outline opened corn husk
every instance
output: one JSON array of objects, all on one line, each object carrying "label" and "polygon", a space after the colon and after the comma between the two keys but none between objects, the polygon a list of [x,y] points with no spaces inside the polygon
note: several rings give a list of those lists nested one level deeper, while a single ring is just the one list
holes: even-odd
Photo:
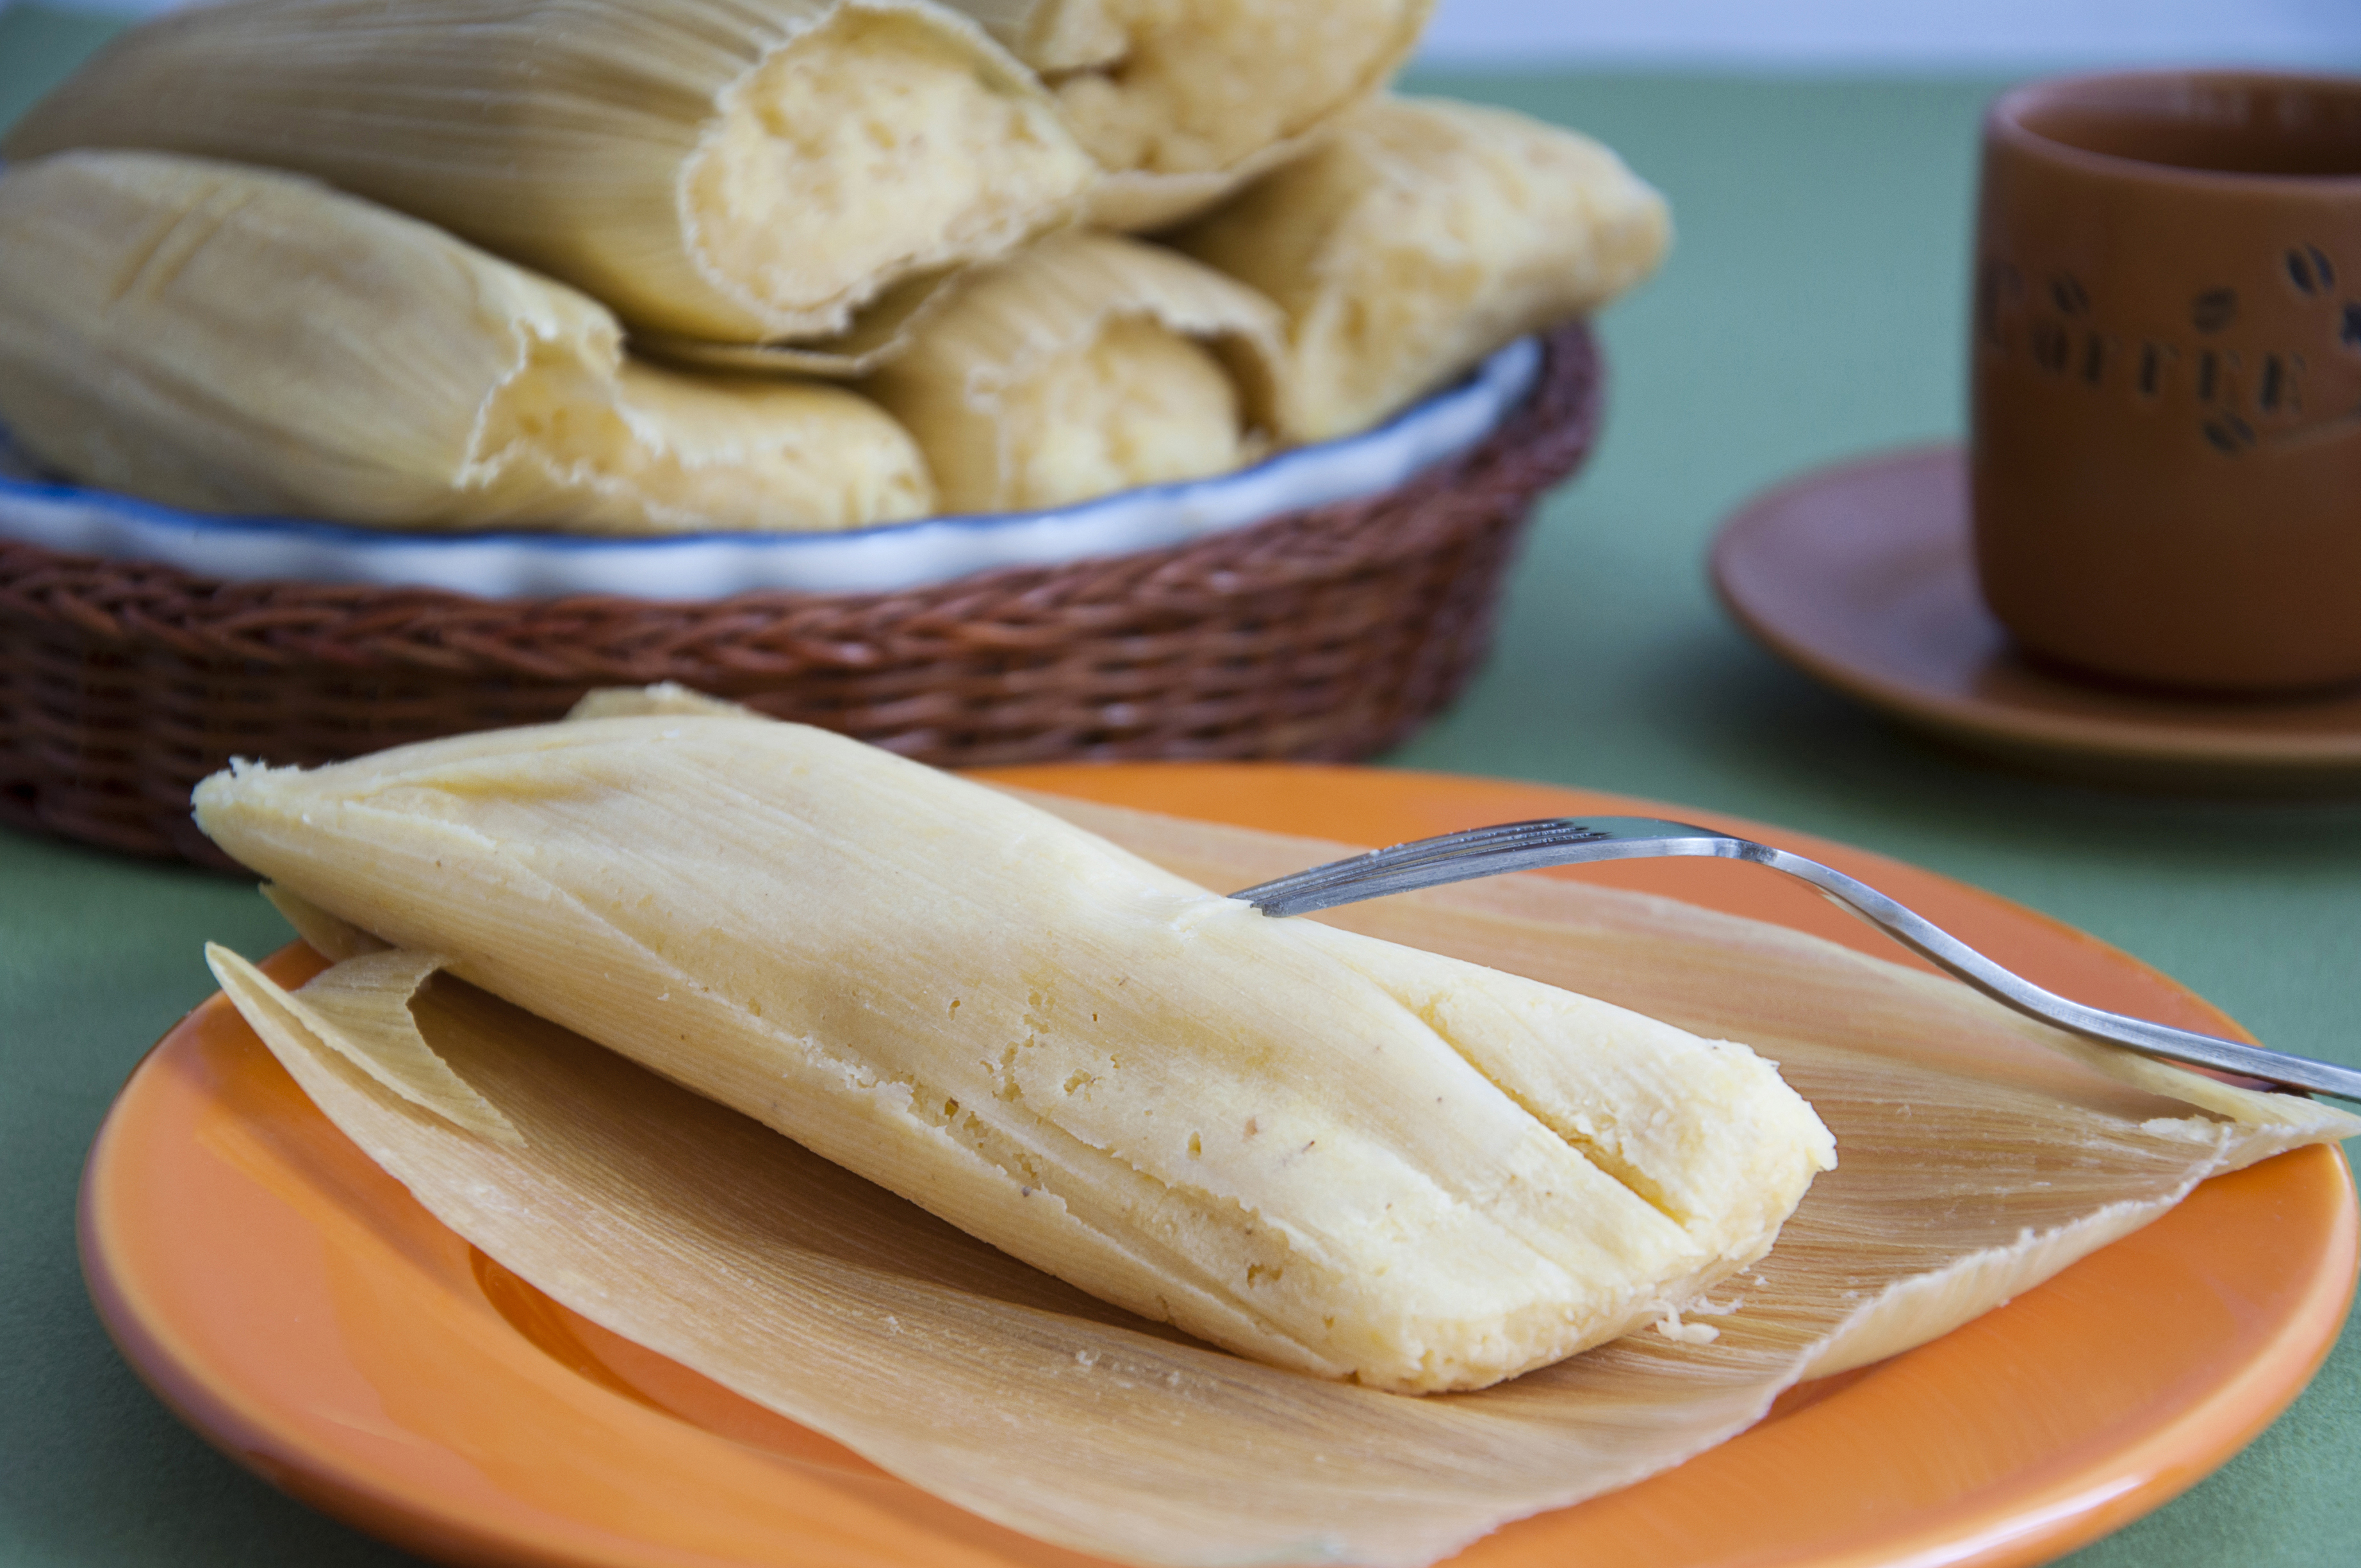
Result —
[{"label": "opened corn husk", "polygon": [[14,159],[75,147],[145,147],[305,171],[428,221],[597,295],[636,326],[729,342],[830,334],[845,329],[857,308],[898,279],[1000,253],[1069,215],[1096,173],[1036,81],[967,19],[917,0],[234,0],[159,17],[123,36],[27,115],[5,143]]},{"label": "opened corn husk", "polygon": [[1277,1365],[1400,1390],[1478,1387],[1603,1341],[1677,1308],[1764,1251],[1814,1174],[1833,1161],[1825,1130],[1761,1058],[1543,985],[1305,923],[1279,923],[1151,868],[1024,805],[828,732],[739,716],[601,718],[430,743],[313,772],[242,768],[199,788],[199,821],[216,842],[298,896],[410,949],[446,954],[455,971],[750,1115],[1099,1298]]},{"label": "opened corn husk", "polygon": [[1053,507],[1129,488],[1226,473],[1256,454],[1257,430],[1268,421],[1272,364],[1279,353],[1279,313],[1256,292],[1169,250],[1111,235],[1062,234],[962,279],[949,302],[914,324],[908,342],[864,387],[911,432],[925,453],[945,508],[962,511]]},{"label": "opened corn husk", "polygon": [[1353,110],[1307,155],[1266,176],[1213,215],[1170,237],[1178,247],[1258,289],[1287,313],[1289,340],[1279,400],[1280,434],[1292,441],[1315,441],[1367,426],[1442,385],[1517,334],[1593,310],[1648,276],[1670,240],[1665,203],[1599,143],[1508,111],[1435,100],[1384,98]]},{"label": "opened corn husk", "polygon": [[616,320],[593,301],[412,220],[300,177],[160,153],[76,152],[8,167],[0,183],[0,420],[35,458],[78,480],[194,510],[302,515],[378,526],[448,527],[495,523],[604,532],[843,527],[924,514],[933,500],[923,461],[906,434],[874,405],[838,387],[680,374],[625,360]]},{"label": "opened corn husk", "polygon": [[[2092,1069],[2121,1053],[2059,1049],[2065,1039],[1951,983],[1789,932],[1642,895],[1523,877],[1437,890],[1334,914],[1753,1042],[1809,1091],[1847,1150],[1843,1168],[1818,1180],[1770,1255],[1673,1333],[1645,1332],[1478,1394],[1418,1400],[1262,1367],[1179,1339],[1033,1272],[751,1124],[462,984],[434,980],[390,1032],[409,1028],[518,1130],[511,1145],[467,1134],[355,1064],[352,1049],[295,1026],[275,987],[219,955],[225,987],[317,1103],[447,1224],[565,1304],[858,1450],[896,1474],[987,1518],[1069,1547],[1133,1561],[1427,1563],[1510,1519],[1626,1485],[1744,1429],[1796,1379],[1857,1365],[1946,1331],[2161,1213],[2204,1176],[2361,1127],[2343,1113],[2144,1063],[2124,1077]],[[1213,886],[1239,885],[1334,855],[1337,848],[1048,799],[1040,803]],[[334,917],[313,911],[312,925],[337,943]],[[665,706],[619,698],[605,712]]]},{"label": "opened corn husk", "polygon": [[1285,160],[1335,115],[1379,89],[1412,50],[1432,10],[1432,0],[949,0],[980,20],[1050,84],[1067,126],[1110,175],[1092,194],[1092,221],[1105,226],[1141,230],[1180,220],[1211,204],[1249,177]]}]

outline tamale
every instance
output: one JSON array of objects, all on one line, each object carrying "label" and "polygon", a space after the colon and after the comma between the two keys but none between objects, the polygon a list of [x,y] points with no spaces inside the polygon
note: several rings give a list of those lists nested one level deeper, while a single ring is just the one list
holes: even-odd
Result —
[{"label": "tamale", "polygon": [[627,361],[615,318],[585,296],[478,251],[435,228],[296,176],[165,154],[86,151],[58,155],[0,171],[0,419],[34,458],[77,480],[197,510],[293,515],[399,529],[505,525],[630,533],[711,529],[832,529],[925,514],[933,500],[923,461],[906,433],[873,403],[838,387],[683,374]]},{"label": "tamale", "polygon": [[[1440,1400],[1404,1398],[1240,1362],[1088,1300],[759,1128],[463,984],[432,981],[405,1021],[522,1132],[517,1146],[464,1134],[354,1069],[334,1047],[259,1012],[257,1031],[326,1114],[459,1235],[573,1310],[845,1443],[901,1477],[989,1519],[1069,1548],[1122,1561],[1197,1565],[1319,1561],[1404,1566],[1443,1557],[1505,1520],[1627,1485],[1748,1428],[1793,1381],[1905,1348],[2007,1299],[2166,1210],[2203,1177],[2361,1128],[2347,1113],[2293,1097],[2241,1091],[2169,1069],[2142,1090],[2098,1074],[2044,1031],[1957,985],[1805,937],[1654,897],[1546,878],[1518,876],[1339,910],[1444,950],[1458,950],[1754,1040],[1810,1090],[1848,1151],[1841,1169],[1817,1181],[1771,1255],[1700,1310],[1711,1341],[1644,1332],[1484,1392]],[[1047,798],[1051,807],[1193,879],[1231,887],[1335,856],[1342,848]],[[320,1143],[270,1117],[215,1128],[233,1157],[311,1160]],[[466,1450],[473,1411],[387,1387],[403,1431]],[[399,1331],[369,1278],[356,1278],[336,1309],[360,1348]],[[2135,1326],[2149,1303],[2111,1305]]]},{"label": "tamale", "polygon": [[1765,1251],[1815,1174],[1834,1163],[1827,1131],[1763,1058],[1535,982],[1301,922],[1279,922],[1145,864],[1019,802],[828,732],[748,718],[663,715],[586,720],[429,743],[311,772],[242,766],[199,787],[198,821],[221,847],[305,900],[401,948],[447,955],[456,974],[748,1114],[1017,1256],[1106,1300],[1274,1365],[1406,1392],[1479,1387],[1614,1337],[1676,1309]]},{"label": "tamale", "polygon": [[1091,221],[1104,226],[1135,230],[1161,226],[1200,211],[1251,176],[1283,160],[1335,115],[1378,90],[1413,49],[1433,9],[1433,0],[947,0],[976,17],[1050,84],[1067,126],[1111,176],[1092,193]]},{"label": "tamale", "polygon": [[15,159],[76,147],[134,147],[200,154],[306,172],[442,226],[598,297],[635,326],[728,342],[827,335],[845,329],[858,307],[898,279],[997,254],[1068,216],[1096,172],[1036,81],[969,20],[916,0],[232,0],[159,17],[122,36],[30,112],[1,146]]},{"label": "tamale", "polygon": [[1367,426],[1442,385],[1517,334],[1592,310],[1640,281],[1657,266],[1670,240],[1665,203],[1599,143],[1505,110],[1428,99],[1382,98],[1350,112],[1311,153],[1267,175],[1213,214],[1169,237],[1174,246],[1263,291],[1286,312],[1288,345],[1279,400],[1281,434],[1293,441],[1319,440]]},{"label": "tamale", "polygon": [[1119,236],[1080,232],[1060,235],[960,280],[949,301],[913,323],[909,343],[862,386],[909,430],[925,453],[945,510],[983,511],[1054,507],[1137,486],[1205,477],[1234,469],[1256,453],[1255,429],[1267,421],[1279,322],[1275,308],[1250,290],[1167,250]]}]

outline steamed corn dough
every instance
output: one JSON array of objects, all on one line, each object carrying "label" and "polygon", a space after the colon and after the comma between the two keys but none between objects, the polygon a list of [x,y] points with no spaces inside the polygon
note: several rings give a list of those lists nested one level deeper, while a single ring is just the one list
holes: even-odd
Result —
[{"label": "steamed corn dough", "polygon": [[1204,207],[1243,179],[1291,155],[1308,135],[1379,88],[1413,49],[1432,10],[1432,0],[950,0],[983,22],[1049,83],[1066,125],[1112,177],[1093,194],[1093,221],[1121,229],[1159,226]]},{"label": "steamed corn dough", "polygon": [[1278,313],[1267,300],[1213,271],[1153,246],[1111,236],[1082,233],[1054,236],[1012,259],[973,272],[913,327],[908,345],[863,386],[910,431],[925,453],[945,509],[982,511],[1054,507],[1145,485],[1209,477],[1236,468],[1254,453],[1254,427],[1267,419],[1272,362],[1278,352]]},{"label": "steamed corn dough", "polygon": [[916,0],[234,0],[159,17],[123,36],[27,115],[4,144],[13,159],[81,146],[153,148],[302,170],[429,221],[595,294],[637,327],[734,343],[843,331],[858,307],[898,278],[997,254],[1068,216],[1096,173],[1038,84],[969,20]]},{"label": "steamed corn dough", "polygon": [[[1624,1486],[1745,1429],[1795,1379],[1862,1364],[1943,1332],[2164,1212],[2202,1177],[2361,1127],[2345,1113],[2296,1098],[2242,1091],[2042,1029],[1949,982],[1785,931],[1642,895],[1543,878],[1516,876],[1354,906],[1333,916],[1755,1042],[1808,1091],[1848,1151],[1842,1168],[1818,1179],[1770,1255],[1689,1316],[1680,1337],[1644,1332],[1472,1396],[1420,1401],[1225,1357],[1072,1291],[746,1121],[465,985],[434,981],[408,1009],[363,1031],[352,1001],[402,989],[327,976],[291,996],[228,954],[214,955],[226,991],[322,1109],[448,1225],[573,1309],[851,1447],[901,1476],[989,1519],[1065,1546],[1123,1560],[1192,1565],[1319,1560],[1405,1566],[1441,1558],[1506,1520]],[[1197,881],[1232,887],[1334,856],[1341,848],[1055,799],[1041,804]],[[440,1052],[429,1086],[450,1073],[511,1124],[515,1138],[477,1136],[392,1087],[368,1059],[406,1030],[403,1060]],[[366,953],[368,938],[282,890],[278,898],[323,952]],[[406,1429],[443,1432],[451,1412],[388,1388]],[[684,700],[616,693],[595,710],[679,709]],[[269,1142],[276,1126],[230,1124],[218,1136]]]},{"label": "steamed corn dough", "polygon": [[300,178],[196,159],[136,152],[78,152],[8,168],[0,181],[0,419],[34,457],[78,480],[194,510],[304,515],[392,528],[504,524],[628,532],[703,529],[831,529],[923,515],[934,500],[923,461],[906,433],[873,403],[835,387],[680,374],[625,360],[617,322],[592,300],[469,247],[438,230]]},{"label": "steamed corn dough", "polygon": [[1272,298],[1286,313],[1288,349],[1278,400],[1282,436],[1313,442],[1367,427],[1436,389],[1514,336],[1594,309],[1640,281],[1658,265],[1670,239],[1666,204],[1601,144],[1508,111],[1433,100],[1382,98],[1352,111],[1310,153],[1270,174],[1170,242]]},{"label": "steamed corn dough", "polygon": [[1761,1255],[1832,1147],[1813,1112],[1754,1055],[1523,980],[1257,912],[1154,869],[1025,805],[827,732],[749,718],[670,716],[598,719],[439,741],[308,773],[246,766],[200,786],[198,820],[219,845],[295,894],[400,947],[448,956],[453,972],[744,1113],[1093,1295],[1274,1365],[1405,1392],[1479,1387],[1621,1334]]}]

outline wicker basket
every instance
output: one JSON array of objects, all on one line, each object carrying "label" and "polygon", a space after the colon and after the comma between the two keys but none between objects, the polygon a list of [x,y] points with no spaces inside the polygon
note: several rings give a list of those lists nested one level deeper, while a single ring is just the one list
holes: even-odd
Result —
[{"label": "wicker basket", "polygon": [[188,817],[191,787],[234,755],[309,765],[425,738],[556,718],[589,687],[672,681],[945,765],[1124,758],[1360,758],[1405,739],[1457,693],[1488,650],[1499,587],[1533,503],[1587,455],[1600,409],[1600,371],[1588,331],[1577,323],[1549,337],[1542,377],[1521,407],[1479,446],[1378,496],[1296,512],[1168,550],[1052,566],[1003,570],[906,592],[851,595],[759,592],[688,604],[597,596],[500,602],[431,589],[208,580],[170,566],[101,559],[0,542],[0,820],[124,850],[226,865]]}]

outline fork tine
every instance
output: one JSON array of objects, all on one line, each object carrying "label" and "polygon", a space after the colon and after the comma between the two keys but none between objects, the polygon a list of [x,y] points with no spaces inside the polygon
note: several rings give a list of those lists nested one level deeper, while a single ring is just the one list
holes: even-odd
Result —
[{"label": "fork tine", "polygon": [[1258,905],[1351,886],[1375,886],[1379,878],[1406,868],[1445,861],[1479,863],[1474,858],[1490,853],[1591,841],[1603,836],[1573,819],[1542,819],[1484,827],[1399,844],[1279,878],[1232,895]]}]

